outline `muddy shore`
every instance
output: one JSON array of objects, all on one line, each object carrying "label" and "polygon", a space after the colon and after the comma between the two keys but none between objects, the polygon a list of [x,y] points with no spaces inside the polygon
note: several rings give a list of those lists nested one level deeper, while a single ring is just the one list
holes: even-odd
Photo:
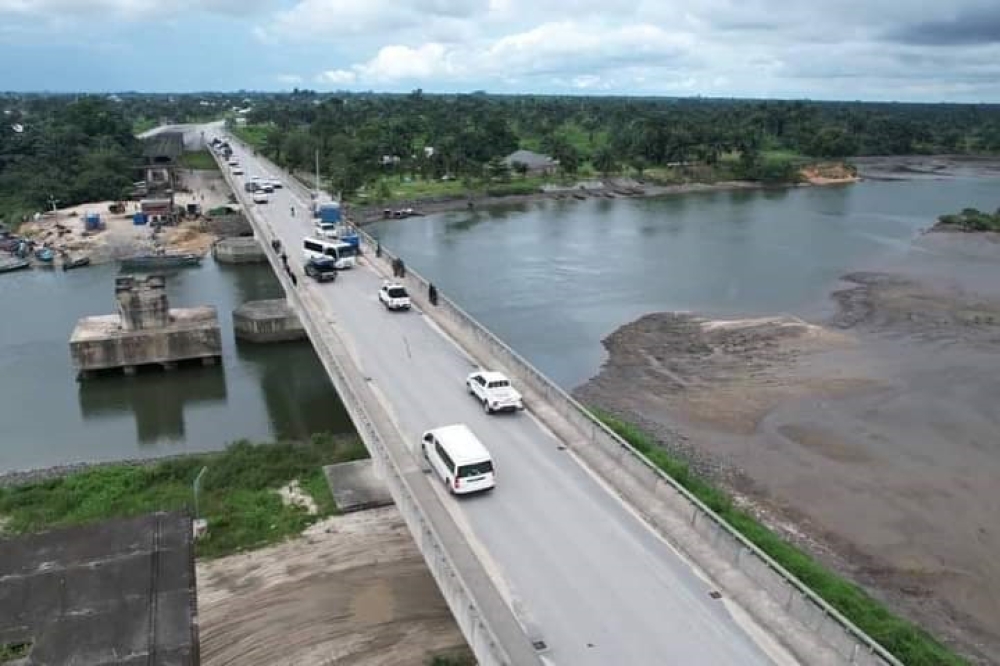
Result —
[{"label": "muddy shore", "polygon": [[916,240],[910,253],[883,271],[849,274],[832,294],[836,312],[826,321],[807,322],[790,317],[716,321],[690,314],[656,313],[621,327],[604,341],[610,356],[598,375],[574,393],[585,403],[600,406],[651,431],[666,446],[726,488],[761,519],[950,644],[979,664],[997,664],[1000,653],[1000,522],[1000,495],[995,491],[1000,472],[1000,283],[1000,235],[929,233]]},{"label": "muddy shore", "polygon": [[618,178],[584,181],[572,186],[553,187],[549,189],[522,195],[494,196],[471,194],[467,196],[396,201],[385,205],[355,206],[351,212],[352,219],[359,225],[369,224],[385,219],[383,213],[387,209],[396,210],[412,208],[421,215],[426,215],[480,208],[525,204],[552,200],[638,198],[655,197],[688,193],[799,187],[842,185],[858,182],[861,178],[851,173],[810,168],[803,171],[804,182],[777,185],[748,181],[723,181],[712,183],[688,183],[672,185],[660,185],[631,178]]}]

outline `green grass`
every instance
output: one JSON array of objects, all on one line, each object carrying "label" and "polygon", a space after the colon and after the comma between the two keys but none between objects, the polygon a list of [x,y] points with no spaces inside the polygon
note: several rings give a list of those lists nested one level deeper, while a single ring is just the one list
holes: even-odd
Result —
[{"label": "green grass", "polygon": [[195,152],[184,152],[180,158],[180,162],[183,167],[188,169],[207,170],[218,171],[218,164],[207,149]]},{"label": "green grass", "polygon": [[1000,232],[1000,211],[994,214],[983,212],[974,208],[967,208],[957,214],[953,214],[943,215],[939,217],[939,223],[954,226],[966,231],[989,231]]},{"label": "green grass", "polygon": [[734,506],[729,495],[693,474],[688,465],[659,446],[654,438],[635,426],[599,409],[592,409],[593,413],[610,428],[717,513],[731,525],[908,666],[959,666],[967,663],[923,630],[895,615],[857,586],[827,569],[807,554],[785,541],[750,515]]},{"label": "green grass", "polygon": [[18,642],[14,643],[0,644],[0,664],[11,662],[25,658],[31,653],[32,642]]},{"label": "green grass", "polygon": [[[474,181],[471,185],[459,179],[445,181],[417,178],[407,181],[400,181],[398,177],[386,177],[366,190],[367,196],[359,199],[370,203],[387,204],[425,199],[444,198],[458,198],[483,195],[499,197],[534,193],[539,191],[542,185],[559,181],[558,177],[531,177],[523,178],[513,174],[509,182]],[[385,184],[390,194],[388,198],[378,198],[378,193],[382,188],[381,183]]]},{"label": "green grass", "polygon": [[159,123],[156,119],[143,117],[135,120],[133,122],[132,128],[133,134],[137,135],[157,127]]},{"label": "green grass", "polygon": [[[0,490],[0,515],[8,520],[4,531],[25,533],[119,517],[133,516],[159,510],[179,510],[193,506],[192,484],[202,466],[209,467],[202,481],[200,513],[209,523],[209,534],[197,543],[198,556],[214,557],[271,544],[297,534],[318,519],[336,512],[320,468],[324,465],[367,457],[361,441],[337,439],[327,435],[316,435],[307,443],[252,444],[243,440],[230,445],[224,452],[175,458],[148,466],[106,465],[57,479]],[[319,515],[309,515],[305,510],[284,505],[275,490],[296,478],[304,488],[318,503]]]},{"label": "green grass", "polygon": [[235,135],[250,146],[260,150],[265,146],[267,137],[270,131],[270,126],[264,125],[248,125],[243,127],[233,127],[231,131]]}]

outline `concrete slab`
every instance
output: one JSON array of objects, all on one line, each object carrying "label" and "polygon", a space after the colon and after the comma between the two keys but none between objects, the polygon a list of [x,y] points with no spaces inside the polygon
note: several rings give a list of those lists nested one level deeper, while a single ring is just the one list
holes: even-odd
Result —
[{"label": "concrete slab", "polygon": [[189,517],[180,513],[157,513],[141,517],[107,521],[0,541],[0,645],[25,644],[30,651],[26,663],[40,665],[102,666],[110,664],[173,666],[198,666],[199,656],[192,533]]},{"label": "concrete slab", "polygon": [[343,514],[393,504],[392,498],[384,481],[378,478],[375,472],[372,460],[366,459],[330,465],[323,468],[336,505]]}]

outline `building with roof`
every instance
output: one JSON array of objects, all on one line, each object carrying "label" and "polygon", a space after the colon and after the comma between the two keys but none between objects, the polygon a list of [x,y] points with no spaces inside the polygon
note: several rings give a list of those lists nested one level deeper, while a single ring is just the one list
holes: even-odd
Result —
[{"label": "building with roof", "polygon": [[559,163],[550,156],[523,149],[513,152],[502,160],[511,170],[516,170],[515,164],[524,164],[527,168],[527,173],[532,175],[549,174],[555,173],[558,168]]}]

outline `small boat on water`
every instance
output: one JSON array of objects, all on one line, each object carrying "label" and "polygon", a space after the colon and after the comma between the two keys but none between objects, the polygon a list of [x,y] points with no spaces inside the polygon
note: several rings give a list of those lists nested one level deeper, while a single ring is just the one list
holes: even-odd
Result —
[{"label": "small boat on water", "polygon": [[160,252],[151,254],[135,255],[121,260],[121,268],[127,270],[153,270],[166,268],[189,267],[201,265],[202,255],[191,253],[172,253]]},{"label": "small boat on water", "polygon": [[55,256],[55,252],[50,248],[46,247],[36,249],[34,255],[37,260],[43,262],[48,263],[52,262]]},{"label": "small boat on water", "polygon": [[67,257],[64,261],[62,265],[63,270],[66,271],[90,265],[91,261],[90,257],[84,256],[72,258]]},{"label": "small boat on water", "polygon": [[30,267],[30,262],[27,260],[14,257],[6,258],[0,258],[0,273],[10,272],[23,269],[26,269]]}]

